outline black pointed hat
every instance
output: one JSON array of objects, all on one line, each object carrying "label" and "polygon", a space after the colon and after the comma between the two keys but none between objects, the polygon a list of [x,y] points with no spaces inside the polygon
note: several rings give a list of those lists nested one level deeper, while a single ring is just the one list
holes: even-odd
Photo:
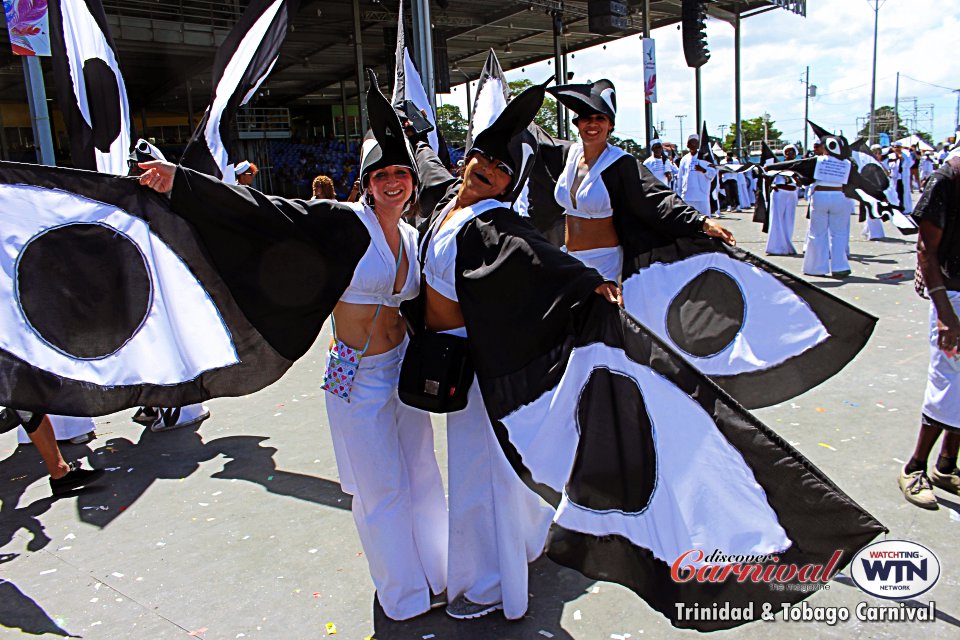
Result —
[{"label": "black pointed hat", "polygon": [[776,156],[772,150],[765,141],[761,141],[762,146],[761,148],[760,165],[765,166],[769,160],[771,162],[776,162]]},{"label": "black pointed hat", "polygon": [[850,146],[847,140],[842,135],[838,136],[831,133],[813,122],[807,121],[825,149],[828,155],[841,159],[849,159],[851,154]]},{"label": "black pointed hat", "polygon": [[697,156],[698,159],[706,161],[712,164],[716,164],[716,159],[713,153],[712,146],[712,141],[707,131],[707,125],[704,120],[699,137],[699,146]]},{"label": "black pointed hat", "polygon": [[468,154],[474,150],[479,150],[507,164],[515,172],[506,194],[500,199],[506,202],[513,202],[520,194],[532,168],[537,148],[536,138],[528,129],[544,100],[546,83],[530,87],[511,100],[504,109],[487,128],[475,134]]},{"label": "black pointed hat", "polygon": [[396,112],[380,90],[375,74],[371,69],[367,69],[370,86],[367,93],[367,109],[370,128],[365,136],[361,150],[360,170],[359,174],[362,188],[366,188],[370,173],[376,169],[396,165],[409,167],[413,173],[414,181],[419,181],[413,151]]},{"label": "black pointed hat", "polygon": [[576,114],[575,123],[580,116],[587,116],[595,114],[601,114],[606,116],[614,123],[616,118],[616,99],[615,88],[612,82],[606,79],[602,79],[592,83],[558,85],[547,90],[561,103]]}]

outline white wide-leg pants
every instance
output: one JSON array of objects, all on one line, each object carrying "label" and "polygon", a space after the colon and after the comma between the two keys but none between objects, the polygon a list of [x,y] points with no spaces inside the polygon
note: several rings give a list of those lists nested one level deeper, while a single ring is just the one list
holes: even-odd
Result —
[{"label": "white wide-leg pants", "polygon": [[400,366],[406,344],[386,353],[362,357],[349,402],[326,392],[326,404],[341,484],[344,491],[353,495],[353,515],[380,603],[386,615],[395,620],[404,620],[429,611],[431,593],[439,593],[446,589],[448,527],[443,485],[435,453],[432,427],[428,413],[407,406],[400,402],[397,391]]},{"label": "white wide-leg pants", "polygon": [[771,193],[771,204],[769,213],[770,219],[766,249],[766,253],[772,255],[793,255],[797,253],[792,241],[795,223],[795,217],[798,200],[798,192],[794,191],[773,189]]},{"label": "white wide-leg pants", "polygon": [[815,191],[811,199],[810,222],[806,242],[806,246],[802,272],[809,275],[823,275],[850,270],[848,258],[850,227],[850,217],[852,213],[852,202],[840,191]]},{"label": "white wide-leg pants", "polygon": [[463,593],[471,601],[482,604],[503,603],[505,618],[519,619],[526,613],[528,602],[528,564],[542,553],[554,511],[522,482],[507,460],[493,430],[475,378],[470,390],[468,407],[447,415],[449,473],[450,533],[448,591],[451,600]]}]

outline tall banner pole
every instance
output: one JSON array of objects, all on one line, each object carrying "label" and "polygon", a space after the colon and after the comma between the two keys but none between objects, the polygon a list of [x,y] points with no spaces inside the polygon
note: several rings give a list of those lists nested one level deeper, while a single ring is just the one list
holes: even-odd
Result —
[{"label": "tall banner pole", "polygon": [[37,160],[39,164],[55,166],[55,159],[51,128],[41,65],[40,60],[37,56],[21,56],[23,66],[28,102],[35,143],[37,148]]}]

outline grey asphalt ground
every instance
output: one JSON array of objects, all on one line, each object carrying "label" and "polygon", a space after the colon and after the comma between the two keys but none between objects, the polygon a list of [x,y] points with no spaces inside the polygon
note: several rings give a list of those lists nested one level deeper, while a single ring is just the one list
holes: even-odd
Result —
[{"label": "grey asphalt ground", "polygon": [[[97,439],[87,445],[63,447],[70,458],[87,458],[92,465],[109,470],[100,489],[53,501],[39,457],[30,445],[17,448],[13,434],[0,435],[0,637],[167,639],[399,639],[430,640],[655,639],[697,635],[676,630],[630,591],[612,584],[592,581],[542,558],[531,566],[530,609],[523,621],[506,622],[498,612],[478,621],[455,622],[439,610],[405,623],[391,622],[379,609],[349,509],[351,498],[340,491],[320,385],[326,336],[278,384],[249,397],[211,401],[212,418],[197,429],[154,434],[130,421],[133,411],[97,419]],[[896,485],[898,470],[910,454],[916,435],[927,364],[927,305],[913,291],[914,243],[888,226],[889,240],[862,241],[855,222],[851,246],[853,275],[843,281],[811,277],[812,282],[881,318],[865,350],[842,373],[795,400],[756,412],[890,529],[890,538],[919,541],[939,554],[943,569],[939,584],[916,601],[937,603],[938,619],[931,623],[845,623],[759,622],[716,635],[728,638],[960,638],[960,498],[938,491],[941,509],[927,512],[905,502]],[[882,604],[842,577],[808,600],[811,605],[854,607],[859,601]],[[765,238],[746,212],[725,218],[744,248],[762,255]],[[442,469],[447,465],[443,421],[436,421],[436,447]],[[800,273],[801,258],[771,258],[791,272]],[[800,249],[806,226],[802,204],[794,237]]]}]

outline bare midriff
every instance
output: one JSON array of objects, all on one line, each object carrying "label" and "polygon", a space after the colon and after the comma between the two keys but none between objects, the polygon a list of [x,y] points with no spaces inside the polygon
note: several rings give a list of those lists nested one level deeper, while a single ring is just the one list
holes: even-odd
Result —
[{"label": "bare midriff", "polygon": [[427,284],[425,284],[426,304],[425,322],[428,329],[432,331],[444,331],[464,327],[465,323],[459,303],[442,295]]},{"label": "bare midriff", "polygon": [[362,351],[369,335],[370,342],[365,355],[377,355],[390,351],[402,343],[406,330],[406,324],[397,307],[381,306],[379,314],[374,322],[377,304],[359,304],[338,302],[334,310],[334,317],[336,324],[337,338],[348,346]]},{"label": "bare midriff", "polygon": [[581,251],[593,249],[618,247],[620,243],[613,221],[613,217],[597,218],[584,218],[566,215],[566,226],[565,243],[568,251]]}]

